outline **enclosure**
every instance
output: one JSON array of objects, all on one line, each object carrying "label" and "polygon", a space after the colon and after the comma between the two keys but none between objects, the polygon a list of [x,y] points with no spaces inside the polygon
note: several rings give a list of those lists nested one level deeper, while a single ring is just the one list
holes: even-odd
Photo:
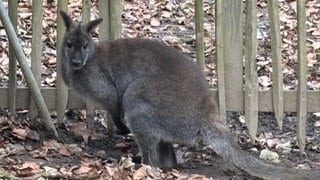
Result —
[{"label": "enclosure", "polygon": [[[153,38],[175,47],[194,59],[203,70],[210,85],[213,94],[212,98],[217,102],[221,116],[226,117],[227,112],[244,112],[244,120],[249,132],[252,144],[256,139],[259,112],[273,112],[280,130],[284,126],[283,120],[287,112],[296,112],[296,133],[300,151],[304,151],[306,144],[306,127],[308,114],[320,112],[320,64],[319,60],[320,38],[320,4],[315,0],[304,1],[248,0],[244,1],[232,0],[195,0],[182,0],[160,1],[156,0],[118,1],[114,0],[106,1],[95,1],[83,0],[80,4],[73,0],[43,1],[33,1],[32,4],[16,0],[11,0],[4,3],[9,12],[10,19],[20,40],[16,39],[8,49],[8,28],[5,32],[4,26],[10,26],[4,23],[4,11],[1,11],[1,20],[0,31],[2,47],[1,47],[0,108],[9,110],[11,119],[15,119],[17,110],[27,110],[30,121],[38,116],[43,120],[47,121],[46,128],[53,129],[52,118],[62,124],[66,109],[87,109],[86,118],[94,119],[94,110],[99,108],[85,101],[78,95],[72,91],[67,89],[61,79],[61,75],[56,69],[58,62],[55,58],[59,56],[59,48],[64,30],[61,20],[57,12],[61,10],[67,11],[78,20],[86,22],[99,17],[105,18],[103,23],[94,35],[97,41],[136,37],[143,38]],[[14,42],[17,50],[23,46],[24,55],[14,54]],[[27,74],[30,65],[32,72],[25,80],[23,74]],[[320,128],[319,124],[314,124],[315,128]],[[15,57],[20,61],[18,67]],[[42,108],[39,115],[37,107]],[[32,101],[32,96],[38,97]],[[53,117],[52,112],[57,113]]]}]

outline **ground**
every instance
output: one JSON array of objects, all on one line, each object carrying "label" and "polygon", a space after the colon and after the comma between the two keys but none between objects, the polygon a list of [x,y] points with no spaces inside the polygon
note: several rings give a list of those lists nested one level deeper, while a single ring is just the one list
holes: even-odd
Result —
[{"label": "ground", "polygon": [[[104,123],[106,118],[101,111],[97,112],[94,131],[87,129],[84,114],[77,110],[71,110],[66,113],[65,127],[59,127],[60,139],[56,139],[49,137],[44,129],[33,127],[27,116],[27,110],[21,110],[15,120],[9,120],[7,110],[1,109],[0,114],[0,179],[137,179],[252,179],[257,179],[233,167],[215,154],[206,144],[195,147],[176,145],[176,152],[180,165],[176,169],[164,170],[136,163],[140,160],[134,156],[138,151],[131,135],[123,136],[109,133]],[[242,114],[238,112],[228,112],[228,125],[236,140],[244,150],[248,151],[254,155],[278,164],[295,168],[314,169],[320,169],[320,114],[314,113],[308,115],[307,132],[307,139],[305,153],[299,152],[295,131],[296,115],[292,113],[287,113],[284,120],[283,131],[280,131],[272,113],[259,113],[259,127],[256,142],[253,144],[249,137]],[[122,37],[133,37],[156,38],[172,46],[176,47],[195,59],[194,9],[194,0],[124,0],[122,15]],[[297,41],[296,1],[290,0],[279,0],[280,25],[282,42],[284,84],[286,90],[291,89],[296,89]],[[308,89],[320,89],[320,63],[319,59],[320,39],[320,3],[316,0],[307,0],[307,51]],[[43,38],[42,76],[41,82],[44,87],[54,87],[56,76],[56,1],[44,5]],[[260,91],[272,88],[272,73],[267,0],[258,0],[258,43],[257,68]],[[215,53],[214,0],[204,0],[205,24],[205,50],[207,79],[212,87],[216,87]],[[31,5],[29,0],[19,0],[19,9],[18,31],[25,54],[30,58],[31,46]],[[0,87],[8,85],[8,42],[4,29],[0,23],[1,56],[0,61]],[[69,13],[73,18],[81,20],[81,1],[75,0],[69,0]],[[19,67],[17,73],[17,83],[20,88],[27,84]],[[92,18],[98,18],[97,1],[91,1],[93,5],[91,12]],[[56,120],[56,115],[52,111],[52,118]]]},{"label": "ground", "polygon": [[[115,134],[111,135],[101,121],[105,120],[101,110],[97,113],[94,131],[88,130],[80,112],[74,110],[68,112],[64,128],[59,128],[60,136],[58,140],[49,137],[46,131],[32,130],[27,120],[26,112],[21,112],[15,122],[8,120],[6,111],[1,111],[0,132],[0,177],[21,178],[26,178],[30,179],[42,177],[52,179],[172,179],[257,179],[235,168],[214,153],[212,149],[206,145],[195,147],[176,145],[176,153],[180,165],[175,169],[163,170],[140,164],[137,156],[138,149],[130,134],[125,136]],[[228,125],[241,147],[258,157],[265,148],[280,156],[272,160],[280,165],[296,168],[315,169],[320,169],[320,138],[319,133],[320,127],[313,125],[320,122],[320,117],[313,115],[309,115],[307,130],[307,142],[305,154],[301,154],[298,148],[294,133],[295,121],[295,116],[291,114],[286,115],[283,131],[279,131],[272,113],[259,113],[259,127],[257,141],[253,146],[250,140],[246,127],[241,122],[242,114],[234,112],[228,112]]]}]

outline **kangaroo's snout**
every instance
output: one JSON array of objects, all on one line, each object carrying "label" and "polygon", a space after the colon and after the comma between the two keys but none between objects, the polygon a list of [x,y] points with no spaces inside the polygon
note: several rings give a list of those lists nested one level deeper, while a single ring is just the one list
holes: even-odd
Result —
[{"label": "kangaroo's snout", "polygon": [[82,66],[82,60],[77,58],[78,59],[72,59],[72,67],[75,69],[80,69]]}]

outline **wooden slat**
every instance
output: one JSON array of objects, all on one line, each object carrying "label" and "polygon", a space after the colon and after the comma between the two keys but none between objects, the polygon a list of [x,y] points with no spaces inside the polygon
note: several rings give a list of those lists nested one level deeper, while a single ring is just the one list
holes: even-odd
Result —
[{"label": "wooden slat", "polygon": [[245,46],[245,116],[246,122],[252,142],[255,142],[256,132],[257,134],[258,118],[258,83],[256,67],[257,42],[257,13],[256,0],[246,0],[246,13]]},{"label": "wooden slat", "polygon": [[[32,4],[32,31],[31,50],[32,48],[31,57],[31,69],[38,85],[40,88],[41,84],[41,68],[42,48],[42,29],[43,9],[43,5],[42,1],[33,1]],[[33,120],[38,116],[38,112],[33,100],[30,98],[29,119]]]},{"label": "wooden slat", "polygon": [[[56,98],[57,92],[56,88],[43,88],[41,91],[42,94],[49,110],[55,110],[56,108]],[[30,94],[30,90],[27,88],[18,88],[17,91],[17,109],[27,109],[29,108],[29,104],[28,102]],[[70,101],[68,101],[67,107],[71,109],[83,109],[85,108],[85,104],[79,95],[74,92],[69,92],[70,94],[69,99],[70,97]],[[0,108],[5,108],[8,106],[7,101],[9,99],[8,95],[7,88],[0,88]]]},{"label": "wooden slat", "polygon": [[109,40],[110,38],[110,19],[110,1],[99,0],[98,2],[99,10],[99,16],[104,19],[103,20],[99,27],[99,39],[100,41],[105,40]]},{"label": "wooden slat", "polygon": [[109,14],[110,20],[110,26],[109,24],[110,30],[110,40],[112,40],[117,39],[121,37],[121,1],[117,0],[112,0],[108,1],[110,2],[110,16]]},{"label": "wooden slat", "polygon": [[[308,102],[307,106],[307,112],[320,112],[320,90],[307,90],[306,102]],[[272,91],[259,91],[259,102],[258,107],[260,112],[273,112],[273,107],[271,99],[272,99]],[[289,91],[284,91],[284,112],[296,112],[297,108],[297,91],[291,90]],[[56,88],[43,88],[41,91],[48,107],[48,109],[52,110],[56,109]],[[28,109],[28,103],[27,101],[29,97],[30,90],[23,88],[17,88],[17,108],[24,109]],[[78,109],[85,109],[85,105],[80,98],[75,92],[70,92],[69,90],[70,95],[68,104],[67,108]],[[8,89],[2,87],[0,90],[0,108],[8,108]],[[229,104],[231,104],[227,110],[230,111],[236,111],[243,112],[244,108],[243,103],[239,102],[231,102],[230,100]],[[211,90],[213,95],[213,100],[216,101],[218,100],[218,90]]]},{"label": "wooden slat", "polygon": [[[99,41],[103,41],[110,40],[110,5],[110,1],[99,1],[99,16],[104,19],[100,25],[99,28]],[[108,118],[107,121],[107,127],[108,133],[109,131],[111,135],[115,133],[115,130],[113,122],[111,118]],[[110,113],[109,112],[108,117],[111,117]]]},{"label": "wooden slat", "polygon": [[[115,0],[111,0],[109,1],[99,1],[99,9],[100,17],[104,19],[104,20],[100,26],[99,40],[101,41],[106,40],[113,40],[117,39],[121,37],[121,1]],[[113,134],[115,131],[113,123],[110,118],[108,118],[107,123],[107,128],[109,133]],[[110,113],[108,117],[112,117],[110,115]]]},{"label": "wooden slat", "polygon": [[196,55],[197,63],[202,71],[204,72],[205,66],[204,47],[204,28],[203,26],[204,20],[203,1],[204,0],[196,0],[195,3],[195,22],[196,40]]},{"label": "wooden slat", "polygon": [[[57,58],[57,78],[56,82],[57,88],[57,96],[55,99],[57,102],[56,111],[57,109],[57,120],[58,124],[63,124],[64,115],[68,99],[68,89],[66,85],[64,83],[61,76],[60,65],[60,63],[59,58]],[[65,32],[65,27],[62,19],[60,15],[58,13],[57,17],[57,57],[58,57],[60,57],[61,53],[60,49],[64,32]],[[59,0],[58,3],[58,12],[61,10],[67,12],[67,5],[68,1],[66,0]]]},{"label": "wooden slat", "polygon": [[91,0],[82,0],[82,20],[85,24],[86,23],[90,21],[91,13]]},{"label": "wooden slat", "polygon": [[[86,103],[86,122],[89,129],[93,129],[94,128],[94,124],[95,108],[94,104],[91,101],[87,100]],[[82,19],[84,23],[86,23],[90,21],[91,11],[91,1],[89,0],[82,0]]]},{"label": "wooden slat", "polygon": [[43,97],[38,86],[30,68],[26,60],[26,58],[22,49],[22,48],[19,43],[19,40],[16,34],[13,26],[10,21],[9,17],[7,13],[4,5],[2,1],[0,1],[0,18],[2,22],[9,40],[12,42],[12,47],[14,51],[16,57],[21,67],[21,69],[28,85],[30,87],[30,91],[35,102],[35,103],[39,109],[43,122],[45,128],[57,138],[58,134],[54,126],[52,121],[48,110]]},{"label": "wooden slat", "polygon": [[268,9],[270,22],[270,27],[271,45],[272,57],[273,79],[273,104],[275,116],[277,120],[279,128],[282,129],[283,119],[284,114],[283,107],[284,109],[283,88],[283,74],[282,67],[281,46],[280,26],[279,17],[278,0],[270,0],[268,5]]},{"label": "wooden slat", "polygon": [[215,8],[216,14],[215,12],[216,21],[215,25],[216,35],[216,57],[217,71],[218,91],[218,98],[219,112],[221,117],[225,120],[226,116],[226,104],[225,89],[225,85],[224,64],[224,38],[223,40],[224,34],[224,26],[225,28],[224,21],[223,0],[216,0],[216,4]]},{"label": "wooden slat", "polygon": [[297,134],[299,146],[300,151],[303,152],[305,147],[306,130],[307,108],[306,110],[307,105],[306,90],[306,72],[307,74],[306,67],[306,15],[305,0],[301,0],[297,2],[298,36],[298,74],[297,72],[298,80],[298,88],[297,97],[298,95],[297,101],[298,99],[297,106]]},{"label": "wooden slat", "polygon": [[[12,97],[8,100],[9,102],[9,104],[8,109],[10,113],[10,119],[14,119],[16,115],[16,72],[17,62],[12,48],[10,44],[9,47],[9,76],[8,93],[9,97]],[[15,30],[17,30],[17,14],[18,0],[10,0],[8,3],[9,14],[11,22],[14,27]]]},{"label": "wooden slat", "polygon": [[[226,104],[227,110],[235,102],[241,102],[243,107],[244,107],[243,81],[243,1],[239,0],[225,0],[224,8],[225,16],[224,20],[225,24],[224,43],[224,59],[225,67],[224,65],[225,85]],[[227,102],[232,102],[231,104]]]}]

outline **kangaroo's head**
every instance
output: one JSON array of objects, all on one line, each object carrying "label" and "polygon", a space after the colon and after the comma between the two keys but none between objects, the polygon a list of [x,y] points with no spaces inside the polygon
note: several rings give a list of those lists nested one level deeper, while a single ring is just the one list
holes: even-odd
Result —
[{"label": "kangaroo's head", "polygon": [[94,43],[91,36],[91,32],[96,28],[98,24],[102,22],[102,18],[91,21],[86,24],[76,23],[64,12],[60,10],[60,14],[63,20],[66,27],[66,31],[63,42],[61,47],[63,56],[63,61],[67,61],[64,63],[69,63],[70,67],[75,70],[79,70],[86,65],[87,62],[95,56],[95,50]]}]

